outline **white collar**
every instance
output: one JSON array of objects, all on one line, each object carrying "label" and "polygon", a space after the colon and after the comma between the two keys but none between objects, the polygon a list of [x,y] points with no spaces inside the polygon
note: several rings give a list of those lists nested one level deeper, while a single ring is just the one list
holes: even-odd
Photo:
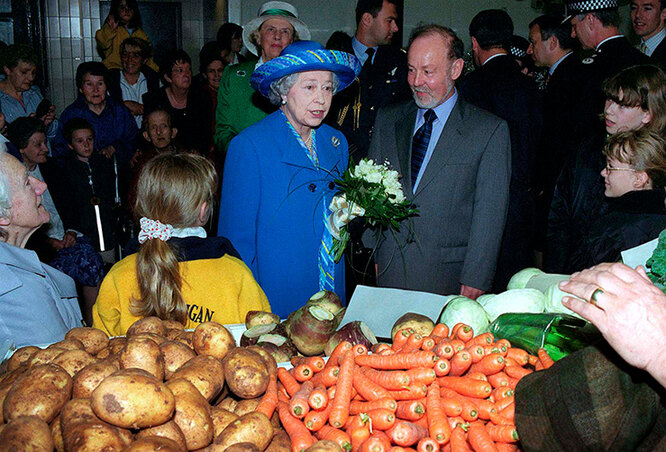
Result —
[{"label": "white collar", "polygon": [[624,37],[624,35],[622,34],[617,34],[619,35],[612,36],[607,38],[602,41],[596,46],[595,50],[598,51],[599,49],[604,43],[613,39]]}]

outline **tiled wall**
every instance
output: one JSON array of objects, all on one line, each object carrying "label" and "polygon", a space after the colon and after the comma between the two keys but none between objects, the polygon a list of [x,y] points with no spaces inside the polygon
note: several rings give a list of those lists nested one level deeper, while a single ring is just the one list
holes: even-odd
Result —
[{"label": "tiled wall", "polygon": [[[45,15],[49,80],[48,96],[60,112],[76,98],[75,77],[76,68],[81,61],[101,60],[96,50],[94,36],[105,18],[100,18],[99,0],[46,0]],[[178,0],[182,5],[182,41],[184,49],[192,56],[194,72],[198,70],[198,53],[202,45],[208,40],[214,39],[217,28],[223,22],[226,15],[226,0]]]}]

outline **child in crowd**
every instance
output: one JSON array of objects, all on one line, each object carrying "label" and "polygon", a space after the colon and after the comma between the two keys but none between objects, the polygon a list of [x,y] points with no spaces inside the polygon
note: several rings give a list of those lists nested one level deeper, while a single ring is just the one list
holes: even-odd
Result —
[{"label": "child in crowd", "polygon": [[243,322],[249,310],[270,310],[270,306],[264,293],[229,241],[222,237],[208,237],[202,226],[207,222],[212,209],[213,195],[217,185],[217,177],[212,163],[202,156],[183,153],[163,153],[148,161],[139,176],[135,211],[140,220],[141,229],[137,241],[130,241],[128,252],[138,251],[117,263],[105,278],[93,310],[93,326],[114,336],[125,334],[130,325],[140,318],[150,316],[180,321],[188,329],[207,321],[215,321],[222,324]]}]

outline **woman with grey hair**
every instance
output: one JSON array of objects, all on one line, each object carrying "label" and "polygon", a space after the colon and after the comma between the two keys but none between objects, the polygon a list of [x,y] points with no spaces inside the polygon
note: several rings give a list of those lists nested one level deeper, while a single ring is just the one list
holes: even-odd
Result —
[{"label": "woman with grey hair", "polygon": [[273,311],[283,318],[299,307],[314,293],[324,289],[334,291],[344,300],[344,268],[342,263],[334,264],[329,254],[331,237],[324,225],[331,199],[336,191],[335,179],[341,177],[348,164],[348,146],[342,133],[322,123],[329,110],[333,93],[349,85],[360,72],[360,64],[354,56],[344,52],[327,50],[314,41],[298,41],[287,47],[280,56],[257,68],[252,75],[252,86],[278,106],[279,110],[243,131],[230,144],[225,164],[218,234],[229,238],[266,293]]},{"label": "woman with grey hair", "polygon": [[0,276],[0,340],[8,339],[18,346],[34,344],[46,344],[62,340],[69,329],[82,325],[82,316],[78,303],[74,281],[69,277],[51,267],[40,262],[35,252],[23,249],[30,236],[41,226],[49,221],[49,215],[41,202],[41,196],[46,189],[46,184],[31,176],[23,164],[6,152],[5,143],[0,145]]}]

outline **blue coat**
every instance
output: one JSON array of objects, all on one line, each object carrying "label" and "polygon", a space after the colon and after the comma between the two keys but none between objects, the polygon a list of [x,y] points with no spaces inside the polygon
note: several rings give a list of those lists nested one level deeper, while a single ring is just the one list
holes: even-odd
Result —
[{"label": "blue coat", "polygon": [[[218,235],[229,238],[265,292],[274,312],[283,318],[303,305],[319,288],[318,253],[324,227],[324,211],[336,191],[333,181],[342,175],[348,164],[348,145],[342,133],[326,125],[321,125],[316,131],[316,141],[320,170],[315,169],[290,129],[283,114],[279,110],[244,130],[230,142],[225,163]],[[344,268],[342,260],[335,268],[335,292],[344,300]]]}]

